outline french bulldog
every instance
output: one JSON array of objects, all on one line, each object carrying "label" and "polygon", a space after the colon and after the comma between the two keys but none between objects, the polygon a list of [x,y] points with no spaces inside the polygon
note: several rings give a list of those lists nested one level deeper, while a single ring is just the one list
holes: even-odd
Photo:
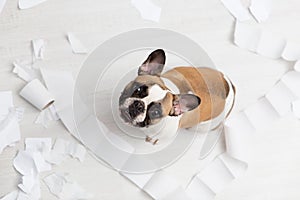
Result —
[{"label": "french bulldog", "polygon": [[[146,136],[145,140],[153,144],[157,144],[163,138],[170,138],[175,135],[179,128],[190,128],[200,124],[204,124],[210,122],[230,113],[234,104],[235,94],[235,88],[231,81],[219,71],[205,67],[175,67],[168,71],[162,73],[166,59],[165,51],[161,49],[157,49],[151,53],[145,61],[141,65],[138,70],[138,76],[132,81],[126,85],[119,98],[119,105],[120,115],[124,122],[133,126],[143,128],[147,128],[159,123],[164,120],[165,126],[157,136],[161,138],[153,138]],[[219,120],[216,126],[220,124],[222,120]]]}]

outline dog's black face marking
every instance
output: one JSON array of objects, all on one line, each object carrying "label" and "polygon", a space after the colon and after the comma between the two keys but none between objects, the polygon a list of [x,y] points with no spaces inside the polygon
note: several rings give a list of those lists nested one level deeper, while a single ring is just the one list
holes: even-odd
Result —
[{"label": "dog's black face marking", "polygon": [[135,119],[137,116],[145,111],[145,105],[143,101],[141,101],[135,100],[129,107],[129,114],[131,118],[131,119]]},{"label": "dog's black face marking", "polygon": [[147,96],[148,96],[149,92],[149,87],[146,85],[136,82],[132,82],[127,85],[127,86],[121,94],[121,96],[119,98],[119,105],[122,105],[127,98],[132,97],[139,98],[143,98]]},{"label": "dog's black face marking", "polygon": [[140,85],[142,86],[137,87],[137,89],[135,89],[131,97],[142,98],[146,97],[148,94],[148,86],[144,85]]},{"label": "dog's black face marking", "polygon": [[149,104],[147,110],[145,120],[142,122],[137,123],[137,126],[142,127],[146,127],[152,124],[153,124],[154,121],[159,119],[163,117],[163,113],[161,103],[155,102],[153,102]]}]

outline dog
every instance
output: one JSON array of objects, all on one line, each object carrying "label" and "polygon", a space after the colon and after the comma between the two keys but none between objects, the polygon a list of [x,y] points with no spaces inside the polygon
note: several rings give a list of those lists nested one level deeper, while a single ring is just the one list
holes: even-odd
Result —
[{"label": "dog", "polygon": [[151,53],[138,69],[138,76],[132,81],[126,85],[119,98],[119,105],[120,115],[124,122],[135,127],[148,128],[163,121],[165,125],[157,136],[161,138],[153,138],[146,136],[145,140],[153,144],[157,144],[163,138],[171,139],[174,136],[179,128],[190,128],[200,124],[210,123],[215,120],[216,127],[221,124],[224,117],[229,115],[233,107],[235,99],[235,88],[231,81],[219,71],[205,67],[175,67],[168,71],[162,74],[166,59],[165,51],[161,49],[157,49]]}]

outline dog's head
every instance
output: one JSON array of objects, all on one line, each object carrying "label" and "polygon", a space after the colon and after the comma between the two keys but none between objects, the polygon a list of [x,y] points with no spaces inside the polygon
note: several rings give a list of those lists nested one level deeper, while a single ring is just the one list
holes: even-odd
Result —
[{"label": "dog's head", "polygon": [[166,86],[160,76],[163,70],[166,58],[165,53],[162,49],[157,49],[151,53],[138,69],[138,76],[125,87],[119,98],[119,103],[120,115],[125,122],[136,127],[146,127],[157,123],[165,117],[170,116],[177,117],[184,113],[194,109],[200,104],[200,99],[198,96],[191,94],[172,94]]}]

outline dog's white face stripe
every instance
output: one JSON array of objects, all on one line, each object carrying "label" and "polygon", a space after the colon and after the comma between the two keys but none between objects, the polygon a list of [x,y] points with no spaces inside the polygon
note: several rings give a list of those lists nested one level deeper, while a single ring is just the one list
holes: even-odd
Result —
[{"label": "dog's white face stripe", "polygon": [[158,101],[164,98],[166,95],[168,91],[169,90],[164,90],[158,85],[156,84],[152,86],[149,90],[149,95],[142,99],[146,102],[146,105],[150,104],[151,102]]}]

